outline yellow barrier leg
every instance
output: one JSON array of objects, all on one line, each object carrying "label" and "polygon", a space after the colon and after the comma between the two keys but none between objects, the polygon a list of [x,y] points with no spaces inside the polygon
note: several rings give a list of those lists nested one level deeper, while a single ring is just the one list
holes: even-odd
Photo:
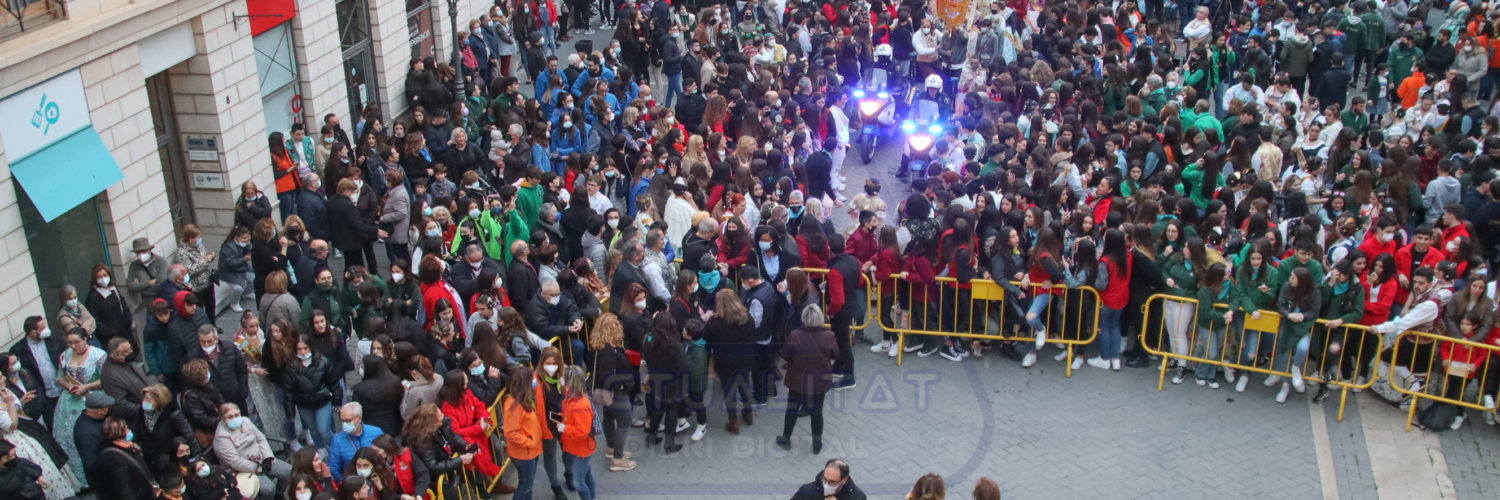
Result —
[{"label": "yellow barrier leg", "polygon": [[1417,408],[1421,399],[1415,396],[1410,396],[1410,403],[1407,416],[1405,430],[1409,431],[1411,427]]},{"label": "yellow barrier leg", "polygon": [[1343,417],[1346,405],[1347,398],[1349,393],[1349,387],[1345,386],[1341,386],[1341,395],[1338,413],[1337,414],[1337,421],[1342,422]]},{"label": "yellow barrier leg", "polygon": [[897,350],[897,364],[899,368],[901,366],[904,358],[905,348],[904,350],[906,333],[902,332],[898,333]]},{"label": "yellow barrier leg", "polygon": [[1065,377],[1070,379],[1072,372],[1072,363],[1074,355],[1074,344],[1067,344],[1066,347],[1068,355],[1065,362]]},{"label": "yellow barrier leg", "polygon": [[1167,370],[1168,361],[1168,357],[1162,356],[1159,369],[1158,392],[1162,391],[1164,388],[1165,374]]}]

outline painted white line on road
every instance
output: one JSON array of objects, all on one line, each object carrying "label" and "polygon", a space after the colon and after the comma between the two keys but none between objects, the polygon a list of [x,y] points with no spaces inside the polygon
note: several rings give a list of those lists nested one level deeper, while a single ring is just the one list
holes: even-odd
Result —
[{"label": "painted white line on road", "polygon": [[1309,407],[1318,468],[1322,490],[1322,495],[1325,500],[1337,500],[1341,498],[1338,490],[1337,475],[1333,458],[1325,413],[1322,405],[1309,402]]},{"label": "painted white line on road", "polygon": [[1406,412],[1402,411],[1369,392],[1360,394],[1356,400],[1359,405],[1360,419],[1379,498],[1402,499],[1418,498],[1439,499],[1458,499],[1437,434],[1415,429],[1409,432],[1405,430]]}]

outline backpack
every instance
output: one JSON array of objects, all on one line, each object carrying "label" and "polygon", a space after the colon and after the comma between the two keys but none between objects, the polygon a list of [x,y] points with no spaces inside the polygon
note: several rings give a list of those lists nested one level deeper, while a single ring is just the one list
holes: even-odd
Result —
[{"label": "backpack", "polygon": [[1439,432],[1449,430],[1454,422],[1461,415],[1461,409],[1456,405],[1440,402],[1433,402],[1418,412],[1417,417],[1418,423],[1428,431]]}]

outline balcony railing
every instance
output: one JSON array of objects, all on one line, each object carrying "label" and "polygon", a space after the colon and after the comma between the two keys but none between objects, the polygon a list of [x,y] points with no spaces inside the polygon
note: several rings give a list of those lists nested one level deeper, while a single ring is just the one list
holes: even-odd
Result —
[{"label": "balcony railing", "polygon": [[66,18],[66,9],[62,0],[0,0],[0,42],[16,37],[28,31],[32,31]]}]

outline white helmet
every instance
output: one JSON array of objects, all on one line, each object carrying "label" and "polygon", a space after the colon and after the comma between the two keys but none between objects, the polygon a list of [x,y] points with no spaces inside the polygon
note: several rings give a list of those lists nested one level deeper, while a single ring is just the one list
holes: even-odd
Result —
[{"label": "white helmet", "polygon": [[928,76],[925,81],[927,88],[936,88],[940,89],[943,87],[943,83],[942,78],[938,75],[934,74]]},{"label": "white helmet", "polygon": [[874,52],[874,57],[893,57],[893,49],[891,45],[887,44],[880,44],[875,47]]}]

